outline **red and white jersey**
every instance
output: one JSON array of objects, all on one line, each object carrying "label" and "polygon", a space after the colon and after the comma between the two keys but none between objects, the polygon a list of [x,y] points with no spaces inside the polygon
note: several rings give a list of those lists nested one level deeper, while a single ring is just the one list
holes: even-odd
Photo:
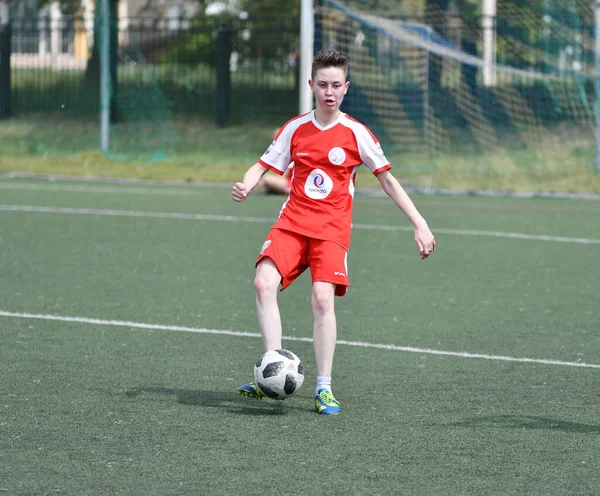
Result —
[{"label": "red and white jersey", "polygon": [[375,175],[391,168],[376,138],[366,126],[342,113],[335,122],[325,127],[318,124],[312,111],[288,121],[279,131],[270,147],[258,161],[261,165],[279,174],[283,174],[291,162],[294,162],[290,193],[280,212],[279,218],[273,227],[292,231],[313,238],[337,242],[347,250],[349,248],[352,228],[352,207],[356,172],[363,163]]}]

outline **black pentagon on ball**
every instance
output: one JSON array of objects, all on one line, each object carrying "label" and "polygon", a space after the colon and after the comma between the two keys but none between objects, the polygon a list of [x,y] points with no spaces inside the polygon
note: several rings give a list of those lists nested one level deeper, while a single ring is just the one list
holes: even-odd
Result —
[{"label": "black pentagon on ball", "polygon": [[279,393],[269,387],[269,386],[259,383],[257,384],[260,390],[268,397],[273,398],[277,398],[279,397]]},{"label": "black pentagon on ball", "polygon": [[291,360],[294,360],[294,356],[290,351],[283,349],[277,349],[276,352],[285,357]]},{"label": "black pentagon on ball", "polygon": [[303,375],[304,375],[303,366],[302,362],[299,362],[297,368],[297,370],[298,374]]},{"label": "black pentagon on ball", "polygon": [[264,355],[263,355],[259,357],[256,363],[256,366],[257,368],[260,367],[263,359]]},{"label": "black pentagon on ball", "polygon": [[262,371],[262,375],[265,379],[266,378],[278,375],[281,370],[283,369],[284,365],[283,361],[279,362],[272,362],[265,366],[263,370]]},{"label": "black pentagon on ball", "polygon": [[286,395],[291,395],[295,392],[297,385],[297,383],[293,375],[287,373],[284,388]]}]

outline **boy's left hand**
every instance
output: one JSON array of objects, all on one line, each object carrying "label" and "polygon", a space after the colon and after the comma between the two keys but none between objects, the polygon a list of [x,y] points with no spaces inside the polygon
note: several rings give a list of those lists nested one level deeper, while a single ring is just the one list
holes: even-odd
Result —
[{"label": "boy's left hand", "polygon": [[415,242],[418,246],[419,254],[422,260],[426,258],[434,251],[435,251],[436,245],[435,239],[431,231],[427,228],[423,228],[419,229],[416,229],[414,238]]}]

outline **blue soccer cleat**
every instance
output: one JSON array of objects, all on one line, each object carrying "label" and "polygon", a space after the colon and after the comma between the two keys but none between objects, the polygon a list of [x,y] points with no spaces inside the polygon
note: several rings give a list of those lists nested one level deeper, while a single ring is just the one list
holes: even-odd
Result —
[{"label": "blue soccer cleat", "polygon": [[332,415],[339,414],[341,410],[340,404],[334,397],[332,393],[326,389],[320,389],[315,397],[315,408],[319,414]]},{"label": "blue soccer cleat", "polygon": [[261,399],[265,396],[256,385],[255,383],[247,383],[241,385],[238,389],[239,393],[244,396],[256,399]]}]

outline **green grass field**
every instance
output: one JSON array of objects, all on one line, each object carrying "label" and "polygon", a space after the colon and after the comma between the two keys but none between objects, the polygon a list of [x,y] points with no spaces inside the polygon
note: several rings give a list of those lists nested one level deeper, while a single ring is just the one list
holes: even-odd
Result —
[{"label": "green grass field", "polygon": [[313,409],[315,370],[312,347],[308,273],[279,295],[287,346],[303,359],[308,377],[298,395],[283,402],[251,400],[237,395],[237,385],[250,379],[253,363],[262,352],[252,290],[255,257],[281,205],[282,197],[253,195],[244,205],[231,202],[229,188],[214,186],[0,179],[0,311],[2,382],[0,389],[0,495],[131,495],[229,494],[451,495],[590,495],[598,493],[600,416],[598,309],[600,250],[600,204],[596,201],[413,196],[437,237],[438,251],[428,260],[420,262],[409,225],[389,199],[365,194],[356,197],[354,234],[349,259],[351,290],[336,301],[339,329],[333,388],[344,409],[338,417],[320,417]]}]

